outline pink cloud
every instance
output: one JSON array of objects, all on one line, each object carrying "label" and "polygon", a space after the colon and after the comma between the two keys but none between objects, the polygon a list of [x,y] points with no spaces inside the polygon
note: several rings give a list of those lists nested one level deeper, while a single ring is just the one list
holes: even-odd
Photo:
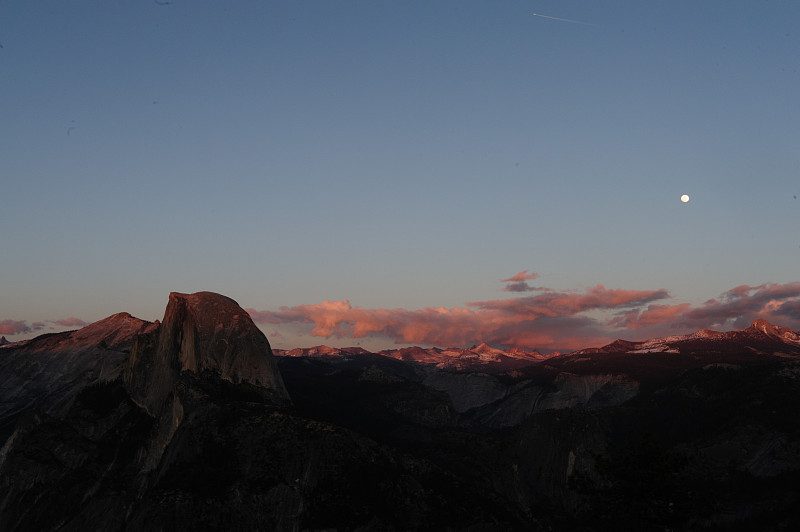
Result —
[{"label": "pink cloud", "polygon": [[66,319],[54,320],[53,323],[65,327],[82,327],[88,324],[82,320],[77,318],[71,317]]},{"label": "pink cloud", "polygon": [[634,309],[619,316],[609,321],[609,325],[631,329],[646,327],[672,321],[677,317],[682,316],[691,306],[687,303],[675,305],[658,305],[654,304],[650,305],[644,310],[638,309]]},{"label": "pink cloud", "polygon": [[522,282],[534,279],[540,276],[535,272],[528,274],[528,270],[524,270],[509,278],[501,280],[501,282],[508,283],[517,283]]},{"label": "pink cloud", "polygon": [[380,335],[392,338],[399,343],[435,343],[434,339],[445,338],[457,344],[463,343],[464,338],[471,336],[479,325],[479,315],[473,310],[457,308],[449,309],[432,307],[419,310],[391,309],[365,309],[361,307],[352,307],[349,301],[326,301],[310,305],[302,305],[290,308],[284,307],[278,312],[248,310],[254,322],[275,324],[286,323],[314,323],[311,335],[323,337],[341,337],[362,338],[367,336]]},{"label": "pink cloud", "polygon": [[485,342],[513,346],[525,346],[543,349],[561,349],[586,345],[586,342],[606,341],[610,338],[595,327],[595,321],[577,314],[590,310],[632,306],[669,296],[665,290],[648,291],[610,290],[597,286],[584,293],[562,293],[552,292],[530,297],[467,303],[467,308],[430,307],[418,310],[394,309],[368,309],[352,306],[349,301],[326,301],[316,304],[282,308],[276,312],[247,309],[253,320],[260,323],[280,324],[285,323],[313,323],[311,335],[329,338],[383,336],[400,343],[453,346]]},{"label": "pink cloud", "polygon": [[507,284],[503,289],[503,291],[510,292],[525,292],[543,290],[548,290],[547,288],[530,286],[526,281],[539,277],[539,274],[535,273],[535,272],[528,274],[528,270],[524,270],[507,279],[500,280],[502,282]]},{"label": "pink cloud", "polygon": [[14,335],[32,331],[30,327],[26,325],[25,321],[18,321],[8,319],[4,320],[0,320],[0,334]]},{"label": "pink cloud", "polygon": [[52,320],[45,322],[40,321],[34,322],[29,325],[23,320],[0,320],[0,334],[9,335],[28,333],[45,329],[53,329],[53,325],[72,328],[85,326],[87,323],[77,318],[71,317],[66,319]]},{"label": "pink cloud", "polygon": [[718,297],[711,299],[696,307],[687,304],[671,305],[651,305],[644,309],[634,309],[609,321],[609,325],[631,329],[635,329],[659,325],[668,325],[672,328],[684,328],[692,330],[704,328],[745,328],[756,319],[762,318],[774,323],[796,327],[800,326],[800,282],[783,284],[767,283],[757,286],[741,285],[725,292]]},{"label": "pink cloud", "polygon": [[800,313],[798,307],[800,300],[800,282],[795,282],[786,284],[768,283],[757,286],[740,285],[724,293],[717,299],[711,299],[699,307],[689,310],[683,317],[684,322],[690,325],[701,323],[711,323],[717,325],[723,325],[727,323],[736,328],[746,327],[756,319],[761,318],[780,323],[788,318],[793,326],[800,325]]},{"label": "pink cloud", "polygon": [[608,309],[620,307],[630,307],[669,297],[668,291],[663,289],[655,290],[639,290],[607,289],[600,284],[582,293],[553,291],[535,296],[500,300],[467,303],[467,305],[476,307],[486,310],[496,310],[530,318],[538,316],[565,316],[596,309]]},{"label": "pink cloud", "polygon": [[[637,330],[641,338],[686,332],[706,328],[743,328],[759,317],[780,325],[797,328],[800,323],[800,283],[777,284],[767,283],[757,286],[738,286],[698,306],[687,303],[673,304],[657,303],[671,297],[666,289],[647,290],[609,289],[599,285],[579,291],[558,291],[549,289],[538,295],[466,303],[464,307],[430,307],[418,310],[396,309],[368,309],[352,306],[350,301],[324,301],[320,303],[282,308],[278,311],[247,310],[255,322],[275,324],[310,324],[312,336],[346,338],[376,337],[389,339],[397,343],[446,346],[460,346],[483,342],[498,345],[527,347],[544,350],[571,350],[607,343],[618,337],[620,329]],[[611,319],[598,317],[598,312],[615,314]],[[513,277],[533,276],[524,271]]]}]

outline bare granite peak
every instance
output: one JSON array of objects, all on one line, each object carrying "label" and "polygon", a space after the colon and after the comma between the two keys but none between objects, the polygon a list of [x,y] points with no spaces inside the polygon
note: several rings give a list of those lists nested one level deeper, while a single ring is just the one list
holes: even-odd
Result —
[{"label": "bare granite peak", "polygon": [[289,398],[274,360],[270,345],[265,335],[253,322],[249,315],[231,298],[212,292],[200,292],[189,294],[173,292],[169,297],[163,320],[151,334],[139,336],[135,341],[124,375],[125,382],[133,398],[153,414],[160,410],[174,389],[176,379],[182,372],[191,372],[198,375],[211,372],[232,383],[246,383],[271,390],[280,397]]}]

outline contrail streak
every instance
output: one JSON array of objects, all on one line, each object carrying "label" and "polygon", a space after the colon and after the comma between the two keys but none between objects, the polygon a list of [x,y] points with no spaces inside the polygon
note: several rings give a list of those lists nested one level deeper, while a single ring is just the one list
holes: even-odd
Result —
[{"label": "contrail streak", "polygon": [[584,22],[556,17],[539,14],[535,13],[530,13],[534,16],[560,21],[584,25],[591,25],[589,24]]}]

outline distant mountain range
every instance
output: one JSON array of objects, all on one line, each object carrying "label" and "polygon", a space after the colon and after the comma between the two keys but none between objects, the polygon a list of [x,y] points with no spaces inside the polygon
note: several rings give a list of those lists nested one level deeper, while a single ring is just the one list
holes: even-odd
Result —
[{"label": "distant mountain range", "polygon": [[618,340],[606,346],[548,355],[519,349],[503,350],[482,344],[467,348],[404,348],[371,353],[358,347],[272,350],[265,336],[236,302],[217,293],[170,294],[163,321],[151,323],[121,312],[80,329],[0,346],[0,530],[101,530],[105,531],[172,530],[381,530],[800,530],[800,415],[800,334],[759,319],[743,331],[708,331],[636,342]]},{"label": "distant mountain range", "polygon": [[469,348],[408,347],[399,349],[383,350],[376,353],[372,353],[359,347],[332,348],[324,345],[308,348],[297,348],[290,350],[273,349],[273,353],[277,356],[302,357],[343,357],[354,355],[374,354],[408,362],[432,364],[442,369],[469,370],[482,369],[492,371],[504,371],[521,367],[546,359],[554,355],[544,355],[538,352],[516,348],[505,350],[495,348],[483,343]]},{"label": "distant mountain range", "polygon": [[597,354],[638,354],[655,353],[682,354],[701,353],[707,355],[714,353],[780,355],[793,356],[800,355],[800,335],[790,329],[773,325],[759,318],[746,329],[738,331],[722,332],[705,329],[691,334],[671,336],[639,341],[618,340],[602,347],[588,348],[565,354],[559,352],[547,354],[515,347],[507,350],[492,347],[484,343],[467,348],[410,347],[380,351],[372,353],[360,347],[333,348],[323,345],[307,348],[297,348],[289,350],[273,349],[275,355],[281,357],[345,357],[356,355],[374,354],[408,362],[434,365],[439,369],[482,371],[497,373],[517,369],[550,360]]}]

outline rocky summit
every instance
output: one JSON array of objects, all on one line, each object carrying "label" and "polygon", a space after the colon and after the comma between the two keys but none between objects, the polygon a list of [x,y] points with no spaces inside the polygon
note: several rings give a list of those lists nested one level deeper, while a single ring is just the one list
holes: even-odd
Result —
[{"label": "rocky summit", "polygon": [[200,292],[193,294],[171,293],[162,323],[148,335],[140,335],[134,343],[124,376],[126,386],[134,399],[152,413],[156,413],[173,390],[178,376],[187,371],[199,375],[208,372],[232,383],[245,383],[266,388],[282,398],[288,398],[281,376],[273,360],[270,345],[264,334],[255,325],[247,313],[232,299],[210,292]]},{"label": "rocky summit", "polygon": [[645,530],[799,530],[800,476],[800,346],[796,332],[761,321],[739,332],[704,332],[637,342],[618,341],[604,347],[547,356],[534,352],[506,352],[483,344],[467,349],[409,348],[381,353],[324,347],[273,352],[265,336],[234,301],[217,293],[170,294],[163,321],[151,323],[121,313],[78,330],[7,345],[0,349],[0,403],[7,428],[0,451],[0,530],[118,531],[171,530],[378,531]]}]

